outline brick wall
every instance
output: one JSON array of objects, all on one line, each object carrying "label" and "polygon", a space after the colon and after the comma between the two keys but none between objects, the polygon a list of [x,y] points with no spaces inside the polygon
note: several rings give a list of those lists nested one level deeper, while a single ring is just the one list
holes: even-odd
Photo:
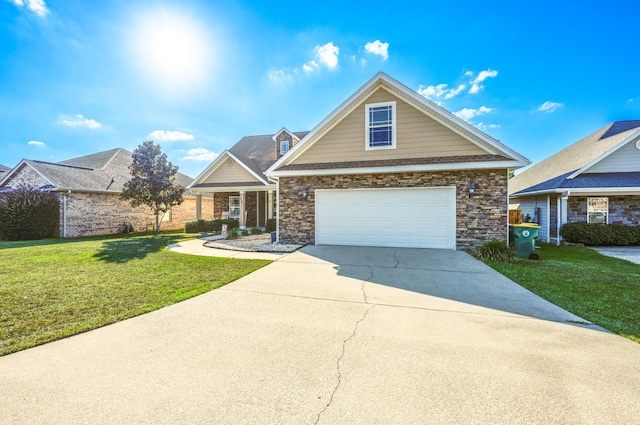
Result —
[{"label": "brick wall", "polygon": [[[124,223],[127,222],[131,224],[136,232],[155,229],[155,217],[149,208],[142,206],[134,208],[126,201],[119,200],[119,193],[89,193],[73,192],[69,194],[59,193],[60,207],[60,236],[63,236],[63,213],[65,196],[67,202],[66,225],[66,237],[90,236],[112,234],[120,232]],[[191,196],[185,197],[183,203],[172,208],[167,220],[161,223],[161,230],[183,230],[187,221],[195,220],[196,214],[196,198]],[[30,167],[23,167],[6,186],[13,187],[25,184],[38,188],[50,183],[43,178]],[[213,198],[202,197],[202,210],[203,218],[213,218]]]},{"label": "brick wall", "polygon": [[[597,197],[601,196],[608,197],[609,203],[609,211],[608,224],[636,225],[640,225],[640,196],[619,196],[593,195]],[[567,222],[587,222],[587,197],[570,197],[568,200],[568,213]]]},{"label": "brick wall", "polygon": [[[280,177],[279,182],[280,203],[279,220],[279,237],[282,242],[305,243],[314,243],[315,235],[315,208],[314,189],[325,189],[420,187],[456,186],[456,236],[458,249],[472,247],[492,239],[506,239],[508,213],[507,194],[507,170],[497,170],[455,171],[384,174],[289,177]],[[476,195],[471,199],[468,195],[468,185],[472,181],[476,186]],[[308,201],[302,203],[300,193],[304,187],[309,188]]]},{"label": "brick wall", "polygon": [[[155,227],[155,216],[149,208],[141,206],[133,208],[128,201],[121,201],[118,194],[84,193],[73,193],[66,195],[67,201],[66,226],[66,236],[71,238],[75,237],[113,234],[121,232],[124,222],[132,224],[134,232],[147,231],[153,231]],[[180,206],[174,206],[169,214],[169,219],[161,223],[161,230],[183,230],[187,221],[195,220],[196,208],[196,197],[186,197]],[[202,198],[202,212],[213,210],[211,198]],[[61,193],[61,235],[62,237],[63,225],[62,221],[63,197]]]}]

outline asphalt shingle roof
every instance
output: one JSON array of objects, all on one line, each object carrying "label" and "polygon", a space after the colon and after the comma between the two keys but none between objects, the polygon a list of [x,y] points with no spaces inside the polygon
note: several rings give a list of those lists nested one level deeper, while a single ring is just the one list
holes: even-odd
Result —
[{"label": "asphalt shingle roof", "polygon": [[[267,178],[264,173],[268,168],[276,162],[276,145],[273,139],[273,134],[268,135],[248,136],[244,137],[228,150],[256,174],[266,180]],[[303,139],[309,132],[293,132],[299,139]]]},{"label": "asphalt shingle roof", "polygon": [[[122,148],[118,148],[55,163],[35,160],[24,160],[24,162],[36,170],[54,185],[56,189],[70,189],[74,191],[105,191],[117,193],[121,192],[123,186],[131,177],[129,167],[132,162],[132,153]],[[193,179],[179,172],[176,176],[176,182],[184,186],[188,185]]]},{"label": "asphalt shingle roof", "polygon": [[640,128],[640,120],[631,120],[613,122],[553,155],[518,174],[509,181],[510,194],[519,194],[565,188],[608,187],[631,187],[638,186],[635,179],[635,173],[604,173],[580,175],[573,179],[566,179],[571,175],[621,143]]}]

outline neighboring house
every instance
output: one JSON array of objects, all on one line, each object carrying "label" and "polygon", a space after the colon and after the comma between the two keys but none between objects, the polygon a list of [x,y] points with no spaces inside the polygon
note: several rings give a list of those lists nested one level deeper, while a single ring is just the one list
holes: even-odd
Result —
[{"label": "neighboring house", "polygon": [[522,211],[523,216],[541,225],[539,239],[549,242],[560,242],[559,228],[567,222],[611,223],[637,226],[640,222],[640,120],[630,120],[613,122],[563,150],[524,171],[511,179],[509,183],[510,197],[510,209],[517,209]]},{"label": "neighboring house", "polygon": [[[472,247],[488,240],[507,238],[508,193],[507,188],[509,170],[528,165],[528,160],[491,137],[383,73],[379,73],[308,133],[292,133],[284,128],[272,136],[247,137],[226,152],[190,185],[193,190],[214,193],[218,205],[218,189],[226,191],[220,202],[226,208],[227,193],[236,188],[239,192],[240,214],[253,209],[245,198],[250,191],[267,192],[267,216],[271,216],[269,194],[276,190],[278,239],[282,242],[374,246],[440,248],[451,249]],[[246,154],[252,141],[258,141],[266,147],[270,156],[260,166],[251,155],[245,154],[256,166],[233,152],[240,144]],[[229,212],[236,205],[229,201]]]},{"label": "neighboring house", "polygon": [[7,167],[1,164],[0,165],[0,181],[2,181],[6,175],[11,169],[10,167]]},{"label": "neighboring house", "polygon": [[267,218],[275,218],[276,185],[268,179],[264,173],[279,158],[283,155],[305,136],[308,132],[291,132],[284,128],[273,135],[249,136],[243,138],[232,147],[219,155],[188,187],[192,192],[200,194],[214,194],[214,218],[221,218],[225,217],[237,219],[241,228],[250,227],[265,226]]},{"label": "neighboring house", "polygon": [[[123,230],[124,224],[132,224],[134,231],[154,230],[155,217],[149,208],[144,206],[133,208],[128,201],[119,200],[119,195],[125,182],[131,179],[129,167],[132,162],[132,153],[124,149],[118,148],[110,150],[55,163],[26,159],[22,160],[0,180],[0,188],[16,187],[24,184],[59,194],[60,204],[60,237],[90,236],[117,233]],[[183,204],[172,208],[165,216],[162,223],[162,230],[173,230],[184,229],[185,222],[195,219],[196,204],[205,206],[206,216],[210,218],[212,211],[212,198],[196,201],[196,196],[186,192]],[[192,179],[178,172],[176,182],[186,186]]]}]

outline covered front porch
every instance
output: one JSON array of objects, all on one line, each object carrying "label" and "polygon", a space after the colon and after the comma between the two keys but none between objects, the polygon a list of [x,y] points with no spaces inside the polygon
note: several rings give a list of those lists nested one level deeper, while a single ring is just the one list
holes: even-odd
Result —
[{"label": "covered front porch", "polygon": [[235,219],[239,221],[239,226],[241,229],[249,227],[265,227],[268,219],[275,218],[276,212],[276,187],[250,187],[236,188],[227,186],[219,188],[198,188],[196,195],[196,219],[202,219],[202,194],[213,194],[213,219]]}]

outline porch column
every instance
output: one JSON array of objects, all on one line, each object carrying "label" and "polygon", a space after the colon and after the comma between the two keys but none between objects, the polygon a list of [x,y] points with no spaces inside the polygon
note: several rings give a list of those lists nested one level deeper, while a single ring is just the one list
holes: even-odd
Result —
[{"label": "porch column", "polygon": [[268,191],[267,202],[267,215],[268,219],[274,218],[273,217],[273,191]]},{"label": "porch column", "polygon": [[239,192],[240,198],[240,207],[239,228],[241,229],[245,229],[246,227],[245,207],[246,205],[246,192],[242,191]]},{"label": "porch column", "polygon": [[202,195],[200,194],[196,194],[196,218],[197,220],[201,220],[202,218]]}]

